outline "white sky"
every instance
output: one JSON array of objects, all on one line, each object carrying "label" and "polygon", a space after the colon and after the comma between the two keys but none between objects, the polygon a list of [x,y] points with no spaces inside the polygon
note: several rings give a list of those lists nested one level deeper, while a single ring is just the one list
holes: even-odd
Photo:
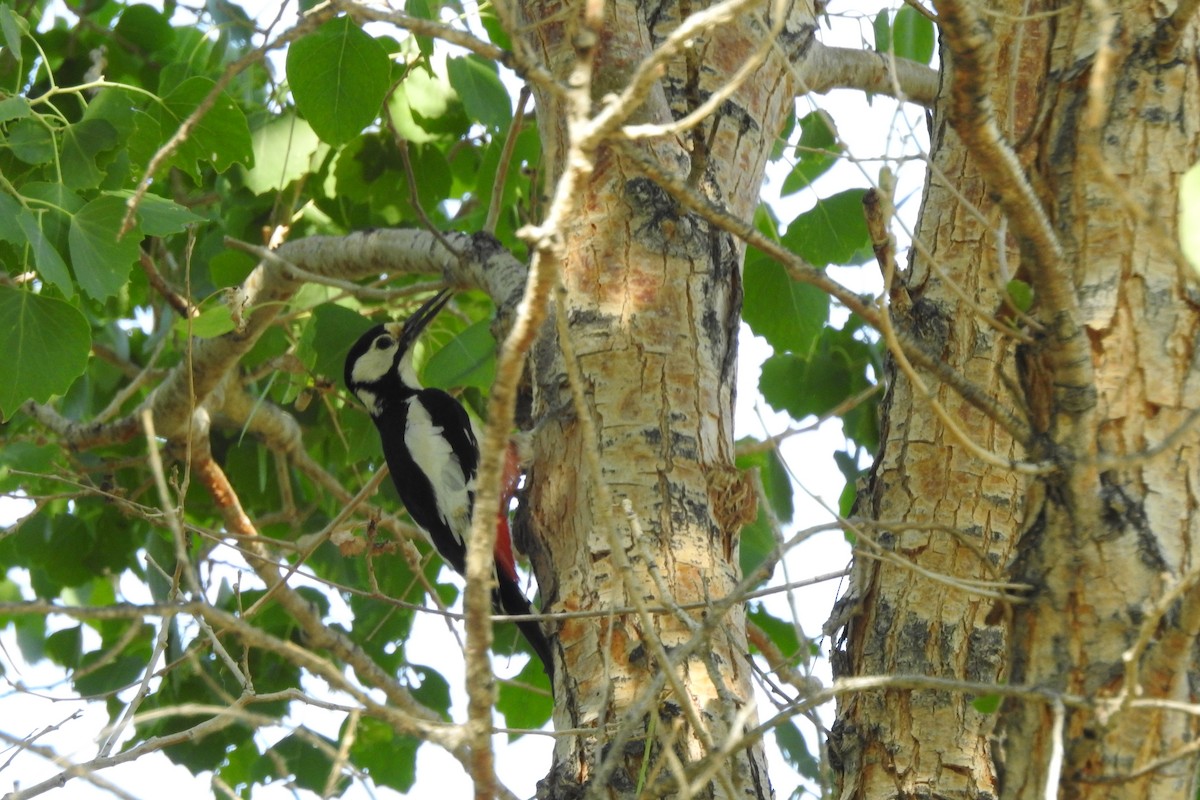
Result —
[{"label": "white sky", "polygon": [[[0,633],[6,679],[33,691],[0,690],[0,730],[21,737],[54,725],[60,729],[37,740],[69,760],[86,761],[96,754],[96,737],[108,720],[103,710],[72,699],[56,668],[24,664],[11,627]],[[913,155],[928,149],[923,112],[911,108],[898,125],[896,104],[879,97],[869,104],[859,92],[838,91],[818,100],[832,113],[846,147],[859,161],[843,160],[814,187],[820,196],[873,183],[885,156]],[[795,530],[829,520],[821,502],[835,509],[843,483],[831,454],[845,445],[838,423],[830,423],[817,432],[786,440],[782,452],[797,481]],[[135,798],[162,798],[168,791],[172,800],[190,800],[214,796],[206,777],[197,778],[157,753],[102,772],[99,776]],[[737,437],[775,434],[794,424],[787,415],[775,413],[761,401],[757,389],[759,366],[771,349],[742,325],[736,428]],[[549,767],[552,739],[530,735],[510,744],[497,735],[497,768],[502,782],[520,796],[530,797]],[[457,761],[429,744],[418,751],[418,785],[406,796],[415,800],[443,800],[470,796],[470,783]],[[870,18],[880,5],[862,0],[832,0],[820,36],[825,43],[856,48],[872,41]],[[850,552],[840,533],[830,532],[812,538],[791,553],[785,564],[791,580],[845,568]],[[439,617],[419,616],[413,631],[428,651],[450,655],[434,661],[455,689],[455,718],[465,718],[462,667],[458,647]],[[797,610],[797,623],[813,636],[825,620],[839,587],[825,584],[795,592],[790,600],[778,595],[765,601],[769,611],[786,620]],[[58,773],[60,768],[37,756],[0,747],[0,788],[27,787]],[[896,195],[900,225],[910,232],[915,222],[923,169],[918,161],[900,168]],[[780,201],[777,192],[787,168],[771,170],[763,196],[785,221],[812,204],[814,195],[806,193]],[[788,798],[800,779],[770,746],[771,774],[777,797]],[[835,277],[858,291],[875,291],[879,282],[876,268],[831,269]],[[110,798],[114,795],[78,779],[40,796],[51,798]],[[306,725],[335,739],[341,720],[337,715],[306,707],[302,716]],[[256,800],[273,800],[298,796],[281,785],[254,792]],[[11,501],[0,497],[0,520],[12,517]],[[355,799],[372,797],[357,786],[344,796]],[[125,581],[132,602],[140,601],[134,581]],[[394,799],[398,793],[378,788],[373,797]],[[817,675],[828,681],[828,665],[821,661]],[[770,716],[771,708],[760,695],[761,716]],[[812,108],[808,100],[800,101],[801,114]],[[896,130],[915,131],[911,136],[897,136]],[[498,663],[499,673],[516,671]]]}]

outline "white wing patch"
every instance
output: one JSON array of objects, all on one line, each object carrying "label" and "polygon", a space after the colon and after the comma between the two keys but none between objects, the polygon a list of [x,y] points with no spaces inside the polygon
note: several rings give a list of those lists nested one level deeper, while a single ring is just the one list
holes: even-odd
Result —
[{"label": "white wing patch", "polygon": [[408,406],[407,424],[405,430],[405,443],[413,460],[424,475],[428,476],[433,484],[434,496],[437,500],[439,514],[460,541],[464,541],[470,525],[471,502],[469,493],[475,481],[468,483],[459,460],[442,434],[442,428],[434,424],[428,412],[415,396],[405,401]]}]

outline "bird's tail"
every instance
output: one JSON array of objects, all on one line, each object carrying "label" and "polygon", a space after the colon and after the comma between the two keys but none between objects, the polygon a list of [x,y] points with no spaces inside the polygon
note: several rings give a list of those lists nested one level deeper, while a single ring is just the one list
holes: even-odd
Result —
[{"label": "bird's tail", "polygon": [[[493,593],[493,604],[497,611],[507,615],[528,615],[532,613],[531,605],[520,588],[516,571],[508,517],[509,507],[516,492],[521,473],[520,458],[517,445],[510,441],[506,450],[502,479],[501,501],[497,516],[497,533],[494,554],[498,587]],[[539,623],[534,620],[520,620],[515,623],[542,662],[544,670],[553,684],[553,660],[549,643]]]},{"label": "bird's tail", "polygon": [[[534,614],[530,604],[517,583],[506,576],[503,571],[498,570],[498,586],[493,592],[493,603],[497,610],[503,614],[517,616]],[[549,642],[537,620],[527,619],[514,622],[541,661],[545,672],[553,685],[554,671],[554,662]]]}]

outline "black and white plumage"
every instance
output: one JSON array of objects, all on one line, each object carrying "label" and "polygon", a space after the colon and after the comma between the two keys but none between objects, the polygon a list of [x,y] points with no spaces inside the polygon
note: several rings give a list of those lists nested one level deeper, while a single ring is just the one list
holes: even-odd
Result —
[{"label": "black and white plumage", "polygon": [[[420,334],[453,294],[448,288],[426,303],[404,323],[385,323],[368,330],[350,349],[345,363],[344,378],[347,388],[365,405],[377,428],[392,480],[412,519],[455,572],[465,574],[466,537],[469,533],[479,460],[478,438],[471,419],[457,399],[442,390],[421,387],[413,365],[413,346]],[[532,613],[530,605],[520,588],[514,568],[506,516],[500,512],[495,559],[498,587],[492,592],[495,609],[512,616]],[[552,673],[553,663],[548,642],[537,621],[525,620],[516,623],[542,661],[548,675]]]}]

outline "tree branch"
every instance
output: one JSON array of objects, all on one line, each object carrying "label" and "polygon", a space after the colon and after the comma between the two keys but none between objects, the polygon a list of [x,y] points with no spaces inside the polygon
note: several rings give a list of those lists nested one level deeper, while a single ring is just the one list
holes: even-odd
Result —
[{"label": "tree branch", "polygon": [[911,60],[862,49],[831,47],[814,41],[805,54],[805,58],[796,66],[796,77],[806,92],[825,93],[835,89],[853,89],[890,97],[903,102],[910,102],[930,108],[935,102],[940,80],[939,71]]}]

